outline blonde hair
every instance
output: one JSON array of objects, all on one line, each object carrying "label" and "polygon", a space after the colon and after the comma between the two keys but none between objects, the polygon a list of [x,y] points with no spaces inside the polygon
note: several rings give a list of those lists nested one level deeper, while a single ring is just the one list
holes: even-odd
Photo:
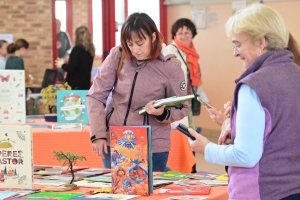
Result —
[{"label": "blonde hair", "polygon": [[265,5],[261,4],[255,4],[244,9],[239,11],[234,15],[230,17],[225,26],[227,36],[230,37],[234,35],[243,34],[249,37],[252,42],[255,42],[264,36],[267,42],[266,50],[273,50],[284,49],[288,47],[289,37],[289,32],[287,26],[285,22],[279,13],[273,9]]},{"label": "blonde hair", "polygon": [[92,41],[92,37],[88,29],[84,26],[81,26],[76,29],[76,34],[75,45],[83,45],[86,50],[94,57],[95,55],[95,49],[94,45]]}]

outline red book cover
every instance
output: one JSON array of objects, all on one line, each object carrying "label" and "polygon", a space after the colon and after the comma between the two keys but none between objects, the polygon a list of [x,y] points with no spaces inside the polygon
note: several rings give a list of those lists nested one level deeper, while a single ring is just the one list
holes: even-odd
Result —
[{"label": "red book cover", "polygon": [[[207,186],[200,186],[196,187],[192,186],[187,186],[173,185],[169,185],[162,188],[165,192],[162,194],[166,194],[183,195],[208,195],[210,193],[211,187]],[[168,191],[165,191],[166,190]]]},{"label": "red book cover", "polygon": [[111,156],[112,178],[112,193],[116,194],[120,194],[137,195],[147,196],[151,193],[153,189],[152,182],[153,180],[152,169],[151,147],[152,149],[151,126],[110,126],[111,150]]}]

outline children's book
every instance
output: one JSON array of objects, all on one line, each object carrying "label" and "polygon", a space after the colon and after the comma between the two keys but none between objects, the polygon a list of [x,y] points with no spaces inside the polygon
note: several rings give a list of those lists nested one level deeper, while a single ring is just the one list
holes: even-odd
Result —
[{"label": "children's book", "polygon": [[60,200],[68,200],[74,197],[84,196],[85,195],[81,193],[77,193],[61,192],[41,192],[33,194],[32,194],[25,197],[23,198],[43,198],[41,199],[46,198],[56,198]]},{"label": "children's book", "polygon": [[18,192],[3,191],[1,191],[0,194],[0,199],[2,200],[6,200],[10,198],[18,195]]},{"label": "children's book", "polygon": [[70,182],[69,180],[54,180],[50,179],[52,180],[46,179],[39,179],[34,181],[34,185],[49,186],[60,186],[66,184]]},{"label": "children's book", "polygon": [[92,177],[84,178],[84,180],[95,182],[105,182],[110,183],[112,182],[112,178],[107,176],[96,176]]},{"label": "children's book", "polygon": [[111,156],[112,178],[112,193],[117,194],[130,194],[146,196],[150,195],[150,193],[153,193],[153,184],[152,161],[152,133],[151,126],[110,126],[111,150]]},{"label": "children's book", "polygon": [[185,196],[175,196],[162,199],[163,200],[206,200],[209,198],[207,197],[193,196],[187,195],[183,195]]},{"label": "children's book", "polygon": [[219,174],[214,173],[203,171],[199,171],[196,173],[188,175],[189,178],[203,180],[212,180],[221,175]]},{"label": "children's book", "polygon": [[[161,105],[166,105],[168,107],[173,107],[181,104],[191,99],[195,98],[195,95],[193,94],[189,95],[181,96],[176,96],[163,99],[157,100],[153,103],[153,107],[156,108],[163,106]],[[146,110],[144,106],[143,108],[139,110],[139,114],[146,114]]]},{"label": "children's book", "polygon": [[13,188],[28,189],[32,189],[33,185],[33,168],[32,137],[32,129],[30,126],[14,125],[9,126],[1,126],[0,131],[0,184],[0,188]]},{"label": "children's book", "polygon": [[33,128],[51,128],[51,125],[47,124],[25,124],[31,126]]},{"label": "children's book", "polygon": [[93,195],[86,197],[89,198],[98,198],[102,200],[130,200],[137,199],[141,196],[139,195],[130,195],[114,194],[108,194],[100,193],[98,194]]},{"label": "children's book", "polygon": [[[16,195],[11,199],[13,199],[19,198],[30,194],[36,193],[40,191],[40,189],[24,189],[12,188],[10,189],[0,189],[1,192],[0,193],[3,192],[15,192],[18,194]],[[1,193],[0,195],[0,199],[2,199],[1,197]]]},{"label": "children's book", "polygon": [[199,186],[191,187],[176,185],[170,185],[166,186],[161,189],[160,189],[159,193],[167,194],[182,195],[207,195],[210,193],[211,187],[207,186]]},{"label": "children's book", "polygon": [[105,174],[110,173],[111,170],[107,169],[106,169],[90,168],[89,169],[81,170],[75,173],[76,174],[81,177],[86,177],[98,175],[102,175]]},{"label": "children's book", "polygon": [[167,171],[169,172],[166,172],[154,178],[156,179],[171,180],[177,180],[186,179],[188,175],[188,174],[183,173],[179,172],[171,171]]},{"label": "children's book", "polygon": [[99,182],[95,182],[84,180],[80,180],[82,181],[78,181],[74,182],[77,186],[86,187],[99,188],[110,187],[113,185],[110,183]]},{"label": "children's book", "polygon": [[221,186],[228,185],[228,181],[224,180],[219,180],[215,179],[213,180],[200,180],[202,183],[208,186]]},{"label": "children's book", "polygon": [[229,179],[229,178],[228,174],[223,174],[221,175],[216,177],[217,180],[221,180],[228,181]]},{"label": "children's book", "polygon": [[58,90],[57,93],[57,122],[62,123],[77,123],[88,124],[88,117],[87,108],[86,97],[88,90]]},{"label": "children's book", "polygon": [[53,124],[52,127],[52,131],[82,131],[82,124],[80,123],[55,123],[57,124]]},{"label": "children's book", "polygon": [[25,70],[0,70],[0,124],[17,124],[15,123],[26,124],[26,117],[25,84]]}]

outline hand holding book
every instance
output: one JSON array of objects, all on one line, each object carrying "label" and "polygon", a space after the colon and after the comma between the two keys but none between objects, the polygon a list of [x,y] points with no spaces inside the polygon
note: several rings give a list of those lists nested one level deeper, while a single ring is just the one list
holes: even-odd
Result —
[{"label": "hand holding book", "polygon": [[[180,96],[175,96],[167,98],[154,101],[152,105],[154,108],[158,108],[164,105],[167,107],[173,107],[181,104],[188,100],[195,98],[194,94],[190,94],[192,95]],[[146,106],[139,110],[139,114],[146,114],[147,112],[146,110]]]}]

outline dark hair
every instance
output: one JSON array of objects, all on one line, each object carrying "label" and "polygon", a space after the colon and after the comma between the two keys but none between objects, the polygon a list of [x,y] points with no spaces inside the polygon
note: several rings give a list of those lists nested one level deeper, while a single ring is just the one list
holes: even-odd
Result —
[{"label": "dark hair", "polygon": [[3,44],[8,43],[6,40],[0,40],[0,48],[2,48]]},{"label": "dark hair", "polygon": [[291,51],[293,53],[294,57],[294,61],[299,67],[300,65],[300,52],[299,47],[296,40],[295,40],[291,34],[290,32],[289,35],[289,40],[287,50]]},{"label": "dark hair", "polygon": [[126,41],[131,41],[132,39],[133,34],[136,34],[139,39],[142,40],[146,39],[146,34],[150,39],[151,42],[153,39],[152,33],[155,33],[156,37],[155,41],[153,43],[153,45],[150,45],[150,52],[151,60],[154,60],[160,55],[162,47],[163,37],[161,33],[158,30],[154,22],[147,14],[143,13],[132,13],[127,19],[123,25],[121,31],[121,45],[125,52],[126,58],[131,59],[131,52],[128,46],[127,45]]},{"label": "dark hair", "polygon": [[179,19],[173,24],[171,30],[172,38],[173,40],[176,35],[176,34],[179,29],[184,27],[185,26],[190,30],[191,30],[193,37],[191,38],[194,38],[197,34],[197,32],[195,24],[189,19],[185,18],[180,18],[182,19]]},{"label": "dark hair", "polygon": [[19,39],[15,41],[15,42],[8,45],[7,50],[8,53],[11,54],[20,49],[24,47],[26,49],[30,48],[29,47],[29,43],[24,39]]},{"label": "dark hair", "polygon": [[89,52],[94,58],[95,54],[95,49],[94,45],[92,41],[92,37],[87,27],[83,26],[81,26],[77,28],[75,34],[76,32],[76,36],[75,45],[83,45],[83,46],[87,52],[88,50]]}]

